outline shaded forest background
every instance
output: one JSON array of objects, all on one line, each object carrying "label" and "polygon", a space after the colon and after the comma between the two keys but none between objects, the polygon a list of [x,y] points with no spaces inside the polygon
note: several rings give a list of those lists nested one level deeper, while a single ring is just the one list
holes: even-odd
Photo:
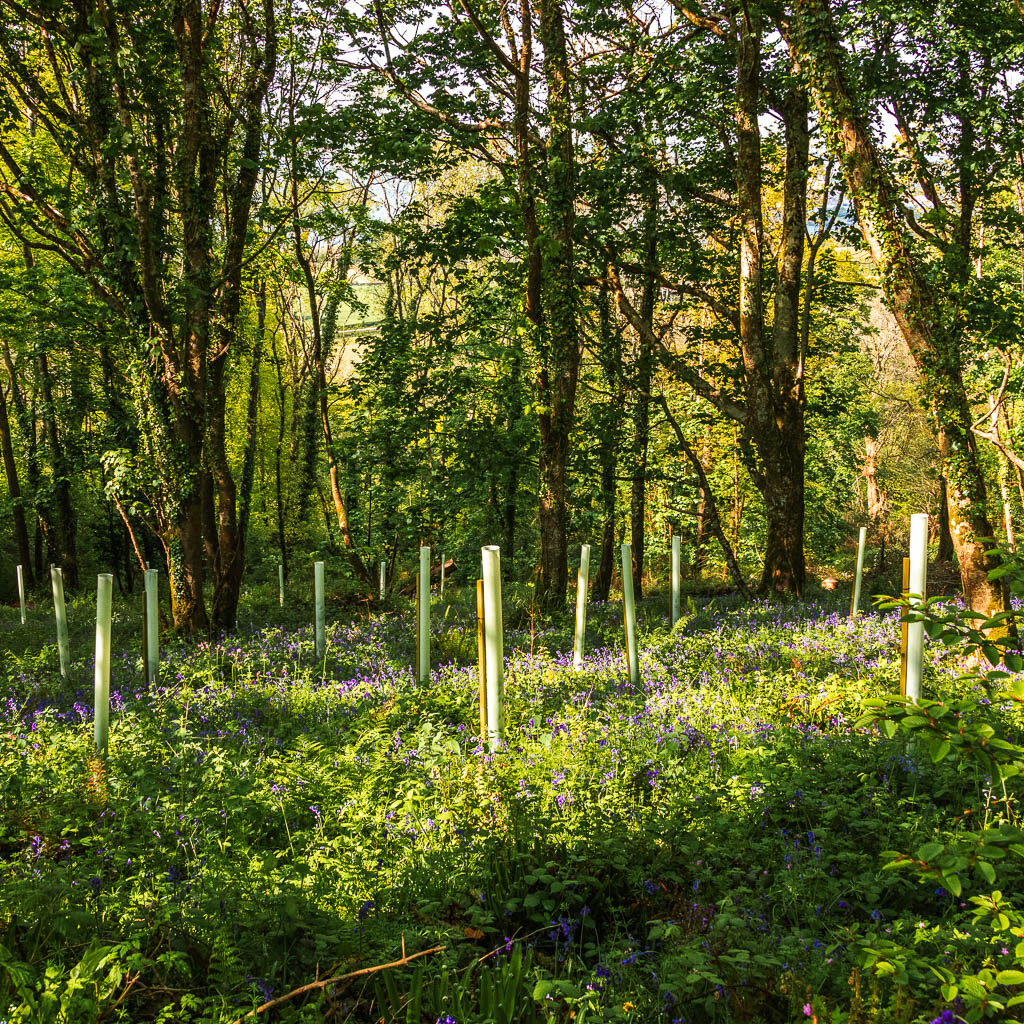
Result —
[{"label": "shaded forest background", "polygon": [[901,558],[910,511],[932,512],[939,558],[957,566],[968,601],[987,612],[1005,606],[983,539],[1013,547],[1024,510],[1024,377],[1019,356],[1024,294],[1024,23],[1015,5],[919,0],[704,5],[563,0],[492,4],[176,2],[169,10],[140,2],[3,3],[0,31],[0,405],[4,594],[13,600],[15,562],[38,584],[55,562],[72,590],[106,570],[130,593],[145,562],[168,569],[174,625],[186,633],[233,629],[245,580],[306,572],[312,558],[331,558],[336,586],[354,600],[374,600],[380,559],[394,585],[422,542],[455,560],[457,578],[475,578],[480,544],[499,543],[509,578],[531,582],[549,608],[564,603],[575,544],[594,544],[592,597],[608,598],[617,544],[631,541],[636,579],[649,587],[665,575],[670,533],[680,533],[691,580],[791,593],[849,568],[857,525],[867,523],[877,569]]}]

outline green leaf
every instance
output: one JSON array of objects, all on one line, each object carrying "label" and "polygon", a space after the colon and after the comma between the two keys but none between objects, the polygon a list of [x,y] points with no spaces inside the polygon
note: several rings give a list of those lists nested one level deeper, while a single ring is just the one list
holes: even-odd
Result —
[{"label": "green leaf", "polygon": [[553,981],[546,979],[541,979],[536,984],[533,993],[533,998],[535,1001],[542,1002],[557,988]]}]

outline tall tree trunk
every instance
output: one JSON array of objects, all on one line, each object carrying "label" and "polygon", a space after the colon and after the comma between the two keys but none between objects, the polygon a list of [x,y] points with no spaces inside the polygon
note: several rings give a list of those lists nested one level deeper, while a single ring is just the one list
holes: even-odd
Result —
[{"label": "tall tree trunk", "polygon": [[996,564],[982,540],[994,535],[988,518],[986,486],[972,429],[972,414],[962,376],[961,331],[956,315],[921,268],[907,237],[893,184],[868,130],[864,112],[857,104],[846,81],[841,52],[828,0],[795,0],[795,22],[790,43],[809,73],[812,93],[829,145],[841,160],[861,230],[882,280],[885,296],[916,364],[930,412],[948,483],[951,533],[959,562],[964,593],[971,608],[987,616],[1010,608],[1004,581],[990,581],[987,574]]},{"label": "tall tree trunk", "polygon": [[282,480],[282,459],[286,426],[286,394],[282,371],[281,360],[278,354],[276,334],[272,334],[271,341],[272,353],[277,381],[277,399],[279,419],[278,434],[275,450],[275,489],[277,528],[279,549],[284,576],[288,578],[289,563],[285,527],[285,513]]},{"label": "tall tree trunk", "polygon": [[762,163],[759,126],[762,22],[755,8],[748,9],[740,15],[736,99],[737,152],[737,193],[740,221],[739,324],[745,378],[746,426],[762,463],[753,478],[765,501],[767,534],[761,589],[802,593],[805,577],[803,546],[804,493],[804,452],[802,367],[798,328],[799,291],[805,230],[808,145],[806,97],[797,85],[788,98],[784,109],[787,143],[782,252],[776,296],[773,345],[766,338],[763,297],[764,255],[762,200]]},{"label": "tall tree trunk", "polygon": [[14,531],[19,560],[22,566],[26,585],[34,583],[34,576],[24,506],[22,499],[12,441],[7,406],[7,396],[0,387],[0,444],[10,496],[13,508]]},{"label": "tall tree trunk", "polygon": [[44,349],[40,346],[37,355],[37,367],[42,403],[41,411],[53,476],[58,548],[57,553],[63,568],[65,581],[72,590],[78,587],[78,566],[75,516],[71,496],[70,471],[58,430],[49,363]]},{"label": "tall tree trunk", "polygon": [[[740,549],[741,529],[742,516],[745,503],[745,498],[740,487],[740,461],[739,450],[740,446],[739,429],[734,427],[733,468],[733,496],[730,519],[731,546],[738,559]],[[723,578],[728,579],[728,566],[723,566]]]},{"label": "tall tree trunk", "polygon": [[539,0],[539,35],[544,49],[543,68],[548,100],[548,169],[546,203],[547,221],[542,251],[544,267],[542,290],[544,313],[540,342],[542,358],[537,380],[539,433],[541,568],[538,598],[549,607],[561,607],[566,601],[568,582],[567,480],[580,357],[573,238],[575,223],[576,170],[573,137],[570,67],[565,36],[563,12],[560,0]]},{"label": "tall tree trunk", "polygon": [[592,598],[597,601],[608,601],[615,560],[617,481],[616,474],[621,402],[623,390],[621,351],[622,347],[621,330],[613,320],[607,281],[601,283],[597,297],[600,335],[598,341],[598,350],[606,386],[611,397],[604,411],[599,443],[599,460],[601,468],[600,502],[602,527],[601,536],[601,558],[592,588]]},{"label": "tall tree trunk", "polygon": [[759,447],[765,468],[765,503],[768,510],[765,562],[761,583],[762,589],[785,589],[800,595],[805,585],[804,528],[805,399],[804,388],[804,355],[799,318],[802,269],[806,236],[808,167],[809,163],[808,95],[799,83],[792,88],[783,105],[786,140],[786,168],[784,184],[781,256],[775,293],[771,381],[771,423],[763,425]]},{"label": "tall tree trunk", "polygon": [[657,178],[654,167],[648,166],[644,175],[645,208],[643,226],[643,246],[642,259],[645,269],[639,315],[649,330],[639,332],[637,337],[638,355],[633,444],[633,470],[630,511],[631,525],[631,544],[633,579],[637,597],[642,597],[645,545],[646,505],[646,479],[648,459],[650,410],[650,395],[653,355],[651,343],[657,288],[658,253],[657,220],[658,201]]},{"label": "tall tree trunk", "polygon": [[517,460],[513,459],[509,469],[508,478],[506,482],[502,513],[503,535],[503,560],[510,568],[514,565],[515,553],[517,516],[516,511],[516,501],[519,483],[519,470]]},{"label": "tall tree trunk", "polygon": [[4,359],[11,385],[11,395],[20,431],[27,445],[27,471],[29,491],[35,519],[33,554],[34,580],[42,579],[44,539],[49,544],[50,525],[40,498],[40,473],[38,463],[36,421],[34,409],[30,409],[22,390],[7,339],[3,337],[2,342]]},{"label": "tall tree trunk", "polygon": [[226,448],[226,387],[223,377],[226,371],[227,347],[224,354],[211,365],[210,425],[208,440],[213,481],[216,492],[217,559],[214,563],[214,591],[211,611],[212,625],[215,631],[225,633],[234,632],[237,622],[237,610],[245,564],[244,550],[239,529],[236,486],[229,465]]},{"label": "tall tree trunk", "polygon": [[266,282],[261,279],[257,292],[257,322],[251,362],[246,417],[246,437],[239,500],[239,543],[244,553],[246,546],[250,519],[252,491],[255,472],[255,463],[262,361],[266,323]]},{"label": "tall tree trunk", "polygon": [[[263,100],[276,66],[276,35],[272,5],[264,4],[267,19],[266,48],[262,56],[262,73],[250,82],[241,99],[241,121],[244,132],[237,175],[229,191],[222,281],[217,306],[217,350],[209,365],[209,429],[210,461],[217,492],[218,559],[214,566],[213,627],[224,632],[234,631],[237,623],[237,610],[245,565],[244,536],[238,516],[237,489],[231,472],[226,449],[226,378],[229,355],[236,342],[242,295],[242,267],[263,139]],[[247,450],[248,487],[251,492],[252,452]],[[249,496],[247,492],[245,510],[247,527]],[[262,330],[256,344],[262,353]]]}]

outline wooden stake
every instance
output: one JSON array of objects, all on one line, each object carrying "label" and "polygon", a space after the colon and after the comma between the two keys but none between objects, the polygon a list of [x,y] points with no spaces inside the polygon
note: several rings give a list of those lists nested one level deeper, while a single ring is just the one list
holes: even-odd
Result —
[{"label": "wooden stake", "polygon": [[903,604],[901,619],[900,664],[900,695],[906,697],[907,656],[908,640],[908,604],[910,565],[910,557],[905,557],[902,561],[902,589],[901,593]]},{"label": "wooden stake", "polygon": [[479,690],[480,732],[481,742],[485,742],[487,738],[487,691],[486,654],[484,608],[484,584],[482,579],[478,579],[476,585],[477,612],[478,668]]}]

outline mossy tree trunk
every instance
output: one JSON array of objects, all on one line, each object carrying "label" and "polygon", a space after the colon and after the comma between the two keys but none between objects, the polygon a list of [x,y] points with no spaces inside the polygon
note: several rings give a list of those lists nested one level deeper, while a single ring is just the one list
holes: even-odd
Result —
[{"label": "mossy tree trunk", "polygon": [[1008,597],[1001,583],[988,580],[988,573],[995,565],[982,539],[994,536],[988,516],[986,487],[972,426],[973,417],[963,378],[962,334],[956,310],[929,277],[909,244],[895,189],[867,127],[867,118],[847,81],[843,59],[828,0],[795,0],[794,20],[787,33],[791,46],[807,73],[814,103],[829,145],[841,162],[863,237],[881,277],[884,295],[917,366],[922,391],[928,404],[947,483],[950,530],[959,563],[964,594],[971,607],[987,616],[1008,609]]}]

